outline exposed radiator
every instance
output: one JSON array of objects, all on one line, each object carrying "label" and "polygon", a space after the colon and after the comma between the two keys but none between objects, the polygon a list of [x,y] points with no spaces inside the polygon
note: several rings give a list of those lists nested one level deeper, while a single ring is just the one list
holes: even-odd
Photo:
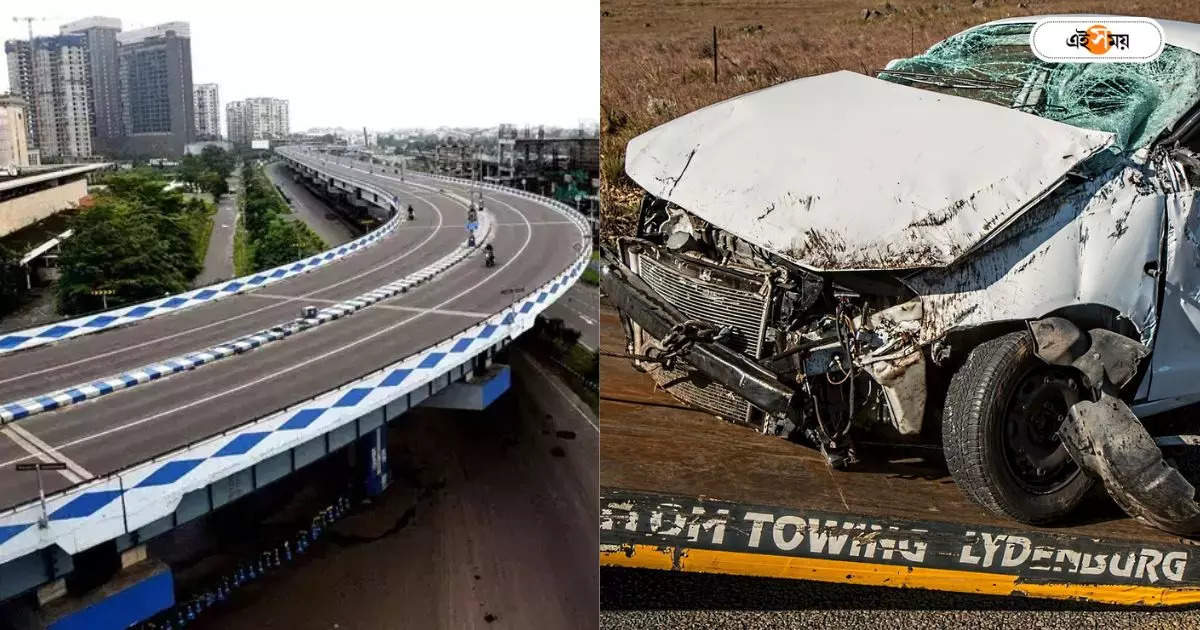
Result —
[{"label": "exposed radiator", "polygon": [[768,296],[765,286],[765,276],[760,280],[722,274],[718,271],[697,267],[690,263],[684,263],[671,267],[648,255],[640,254],[639,274],[645,282],[686,316],[722,327],[728,325],[734,328],[733,336],[725,341],[727,346],[758,359],[761,348]]},{"label": "exposed radiator", "polygon": [[[638,255],[637,273],[648,285],[685,315],[720,327],[731,326],[734,333],[722,343],[733,349],[756,358],[760,356],[770,298],[770,285],[765,274],[736,274],[665,255],[663,261],[650,254],[642,253]],[[752,418],[753,408],[746,400],[720,384],[712,382],[700,373],[687,371],[686,363],[677,365],[681,369],[667,370],[656,364],[648,365],[650,375],[661,386],[680,400],[733,422],[757,425]],[[658,342],[646,336],[644,341]]]}]

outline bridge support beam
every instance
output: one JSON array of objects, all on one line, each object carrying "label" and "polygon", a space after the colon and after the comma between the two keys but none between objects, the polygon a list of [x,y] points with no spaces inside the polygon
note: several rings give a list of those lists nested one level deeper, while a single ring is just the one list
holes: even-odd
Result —
[{"label": "bridge support beam", "polygon": [[37,626],[54,630],[79,630],[95,628],[124,628],[150,618],[175,604],[173,573],[164,562],[147,559],[144,545],[128,549],[121,556],[121,569],[102,585],[80,596],[63,596],[45,604],[40,612]]},{"label": "bridge support beam", "polygon": [[[509,366],[500,364],[486,365],[482,369],[477,369],[474,375],[464,380],[450,384],[446,389],[422,403],[426,406],[447,409],[472,410],[484,410],[511,387],[511,375]],[[477,357],[478,361],[487,361],[482,357]]]}]

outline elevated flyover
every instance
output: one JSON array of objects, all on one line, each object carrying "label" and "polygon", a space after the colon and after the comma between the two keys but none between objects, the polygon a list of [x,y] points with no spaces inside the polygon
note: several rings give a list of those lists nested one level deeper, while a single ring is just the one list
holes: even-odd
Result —
[{"label": "elevated flyover", "polygon": [[[537,314],[569,288],[583,271],[592,249],[586,222],[562,203],[485,184],[486,213],[480,219],[476,236],[495,245],[497,266],[486,268],[477,249],[466,247],[468,181],[414,174],[371,173],[296,147],[278,150],[292,169],[364,200],[384,221],[374,232],[323,255],[183,294],[32,330],[0,335],[0,490],[0,600],[71,571],[71,555],[116,539],[118,552],[217,507],[348,444],[456,382],[480,373],[494,352],[532,325]],[[47,495],[44,513],[33,476],[10,472],[15,464],[40,461],[67,462],[62,473],[43,473]],[[413,222],[393,210],[411,204],[416,211]],[[319,313],[299,314],[310,305]]]}]

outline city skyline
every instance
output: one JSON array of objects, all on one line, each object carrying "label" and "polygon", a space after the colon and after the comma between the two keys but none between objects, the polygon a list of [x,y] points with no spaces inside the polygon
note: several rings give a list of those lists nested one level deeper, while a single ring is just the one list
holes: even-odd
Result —
[{"label": "city skyline", "polygon": [[[599,29],[591,3],[563,3],[535,0],[519,5],[498,6],[473,0],[401,7],[377,6],[354,0],[339,4],[340,11],[328,14],[290,14],[283,29],[276,8],[217,2],[182,9],[139,0],[125,3],[60,0],[39,4],[33,24],[34,37],[59,34],[62,25],[94,16],[118,18],[126,31],[179,20],[190,23],[194,82],[218,84],[223,103],[266,95],[291,102],[292,129],[324,127],[371,128],[462,126],[490,127],[500,122],[574,127],[582,120],[598,121]],[[27,24],[10,16],[0,21],[0,40],[27,39]],[[348,98],[342,86],[369,85],[373,98]],[[1,77],[0,92],[9,92],[8,77]],[[466,12],[475,18],[454,24]],[[259,61],[246,57],[263,54]]]}]

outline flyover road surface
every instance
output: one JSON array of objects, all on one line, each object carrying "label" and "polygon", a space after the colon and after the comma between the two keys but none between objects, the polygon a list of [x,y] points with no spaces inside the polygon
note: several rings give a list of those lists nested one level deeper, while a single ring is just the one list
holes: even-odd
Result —
[{"label": "flyover road surface", "polygon": [[[0,429],[0,471],[18,462],[51,457],[71,464],[61,476],[47,476],[47,493],[60,490],[92,477],[103,475],[321,393],[411,354],[483,320],[516,299],[507,287],[535,287],[557,275],[577,256],[578,228],[552,209],[521,197],[488,191],[488,207],[494,218],[493,238],[498,265],[485,269],[480,255],[471,256],[425,284],[348,316],[246,353],[93,400],[11,422]],[[416,221],[407,222],[372,246],[332,264],[260,289],[128,326],[0,356],[0,404],[104,378],[120,372],[195,351],[296,318],[302,305],[324,306],[374,290],[435,262],[465,241],[466,210],[458,200],[385,176],[325,163],[321,168],[385,188],[416,208]],[[36,481],[25,475],[0,474],[0,506],[11,506],[37,497]],[[409,175],[409,179],[466,195],[455,185]]]}]

